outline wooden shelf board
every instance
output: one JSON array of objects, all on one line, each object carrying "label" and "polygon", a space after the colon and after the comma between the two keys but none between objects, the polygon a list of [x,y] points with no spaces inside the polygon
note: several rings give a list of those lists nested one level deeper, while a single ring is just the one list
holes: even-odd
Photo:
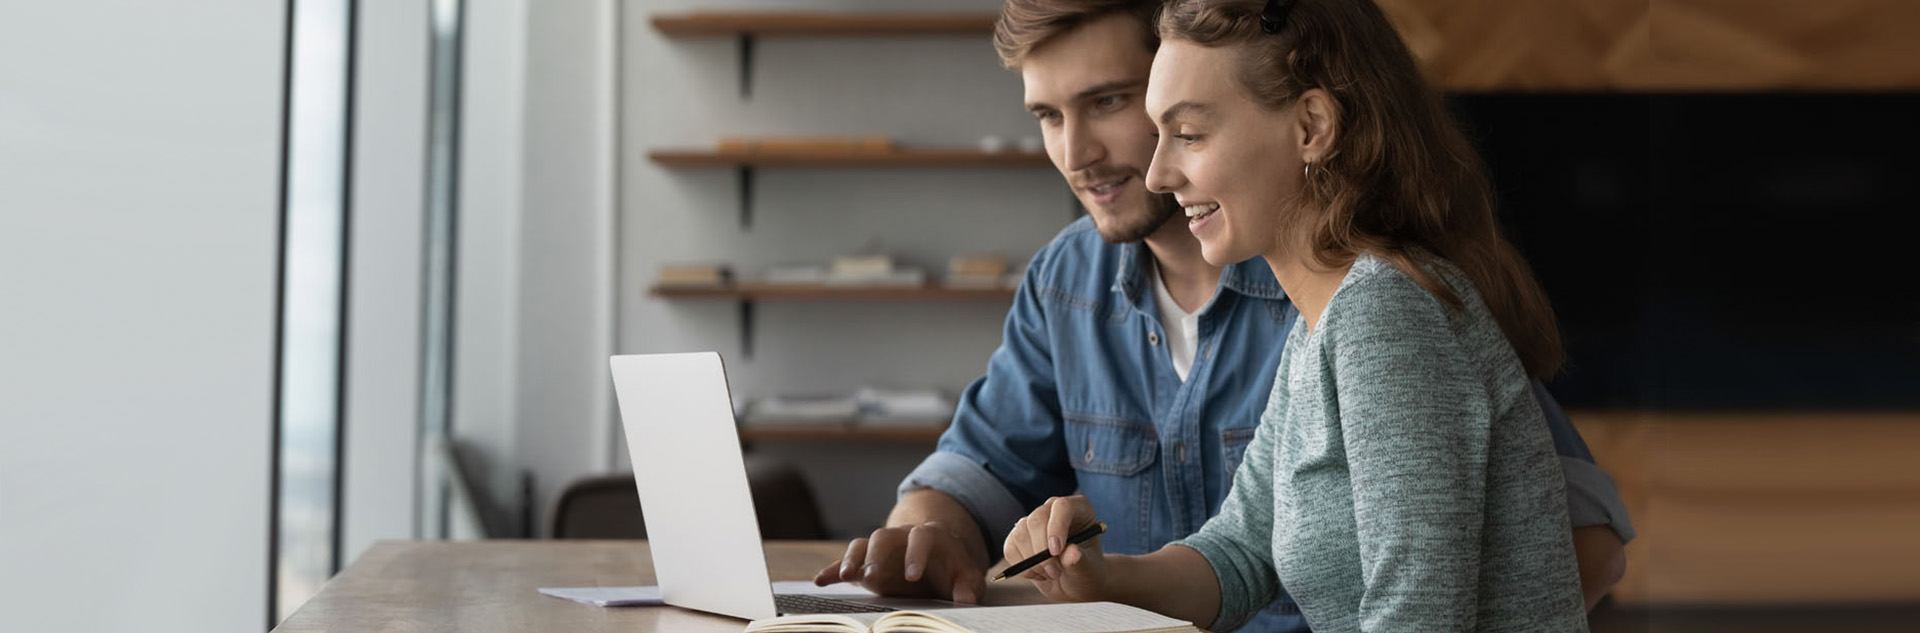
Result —
[{"label": "wooden shelf board", "polygon": [[838,442],[936,442],[946,428],[943,422],[939,427],[921,428],[870,428],[835,426],[809,427],[760,427],[744,426],[739,429],[740,437],[746,441]]},{"label": "wooden shelf board", "polygon": [[716,36],[739,35],[770,36],[876,36],[899,35],[988,35],[992,33],[996,16],[992,14],[913,14],[879,13],[862,14],[794,11],[698,11],[689,13],[654,15],[651,20],[656,31],[669,36]]},{"label": "wooden shelf board", "polygon": [[656,150],[649,152],[649,159],[660,165],[677,168],[730,167],[827,167],[850,168],[883,167],[997,167],[1046,166],[1051,164],[1045,154],[1014,151],[991,153],[962,148],[897,150],[886,152],[727,152],[697,149]]},{"label": "wooden shelf board", "polygon": [[1014,295],[1014,288],[959,288],[936,285],[909,287],[884,287],[801,285],[740,284],[723,288],[654,286],[649,290],[652,296],[673,299],[805,300],[1008,300]]}]

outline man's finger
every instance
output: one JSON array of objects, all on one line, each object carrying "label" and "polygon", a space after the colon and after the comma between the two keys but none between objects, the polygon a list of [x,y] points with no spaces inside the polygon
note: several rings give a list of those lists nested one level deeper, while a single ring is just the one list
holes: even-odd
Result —
[{"label": "man's finger", "polygon": [[900,578],[900,559],[906,546],[904,529],[883,528],[874,532],[870,535],[863,576],[866,583],[888,583]]},{"label": "man's finger", "polygon": [[912,528],[908,535],[908,540],[903,561],[904,565],[903,578],[909,582],[919,582],[923,576],[934,548],[950,537],[940,528],[923,524]]},{"label": "man's finger", "polygon": [[839,574],[842,564],[837,562],[827,566],[818,572],[813,581],[816,586],[824,586],[832,584],[839,581]]},{"label": "man's finger", "polygon": [[868,549],[868,538],[858,538],[851,542],[843,558],[839,574],[841,581],[859,581],[861,577],[858,572],[864,568],[864,562]]}]

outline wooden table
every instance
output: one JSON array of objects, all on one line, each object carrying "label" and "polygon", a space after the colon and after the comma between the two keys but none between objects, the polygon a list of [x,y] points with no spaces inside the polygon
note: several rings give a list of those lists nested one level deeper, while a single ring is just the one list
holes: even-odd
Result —
[{"label": "wooden table", "polygon": [[[286,633],[388,631],[402,632],[617,631],[625,633],[663,631],[694,633],[742,631],[746,621],[671,607],[601,608],[541,595],[539,587],[631,586],[655,583],[648,544],[643,541],[521,541],[431,542],[387,541],[378,543],[336,577],[274,631]],[[807,580],[844,552],[845,542],[769,542],[766,548],[772,580]],[[1009,582],[990,585],[985,601],[989,604],[1024,604],[1044,601],[1029,582]]]}]

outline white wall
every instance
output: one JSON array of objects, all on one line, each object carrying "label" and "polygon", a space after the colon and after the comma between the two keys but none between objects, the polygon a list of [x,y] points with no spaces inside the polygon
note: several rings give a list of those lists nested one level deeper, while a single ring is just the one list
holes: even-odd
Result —
[{"label": "white wall", "polygon": [[537,525],[544,525],[553,500],[570,479],[609,468],[611,448],[605,422],[613,414],[606,358],[613,346],[614,156],[615,152],[613,79],[616,0],[580,0],[532,4],[528,13],[525,124],[524,214],[521,236],[520,334],[518,341],[517,443],[520,462],[534,474]]},{"label": "white wall", "polygon": [[11,2],[0,13],[0,315],[0,631],[254,631],[265,626],[274,346],[285,3],[102,0],[88,3]]},{"label": "white wall", "polygon": [[390,0],[357,4],[353,181],[347,335],[344,451],[342,503],[342,564],[353,561],[376,540],[414,537],[415,470],[418,459],[423,248],[429,24],[427,0]]},{"label": "white wall", "polygon": [[522,203],[524,83],[527,0],[466,0],[460,163],[458,172],[453,384],[451,433],[482,453],[494,478],[482,484],[486,494],[507,503],[518,490],[511,473],[519,467],[516,410],[520,324]]}]

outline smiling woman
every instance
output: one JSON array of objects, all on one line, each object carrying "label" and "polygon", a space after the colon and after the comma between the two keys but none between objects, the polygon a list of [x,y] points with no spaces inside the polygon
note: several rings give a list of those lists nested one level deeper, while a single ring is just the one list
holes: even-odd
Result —
[{"label": "smiling woman", "polygon": [[[1563,476],[1531,378],[1551,376],[1561,362],[1554,318],[1524,262],[1499,233],[1485,170],[1379,7],[1349,0],[1173,0],[1162,16],[1144,107],[1159,133],[1144,183],[1153,192],[1174,195],[1208,264],[1225,267],[1261,256],[1300,313],[1285,341],[1259,341],[1283,348],[1271,395],[1220,511],[1191,536],[1144,556],[1106,555],[1098,542],[1062,549],[1066,528],[1102,519],[1083,496],[1055,498],[1026,517],[1005,546],[1009,559],[1048,549],[1059,558],[1033,573],[1043,592],[1058,600],[1120,600],[1224,630],[1241,627],[1284,588],[1314,631],[1579,631],[1587,628]],[[1029,99],[1051,87],[1028,76]]]}]

